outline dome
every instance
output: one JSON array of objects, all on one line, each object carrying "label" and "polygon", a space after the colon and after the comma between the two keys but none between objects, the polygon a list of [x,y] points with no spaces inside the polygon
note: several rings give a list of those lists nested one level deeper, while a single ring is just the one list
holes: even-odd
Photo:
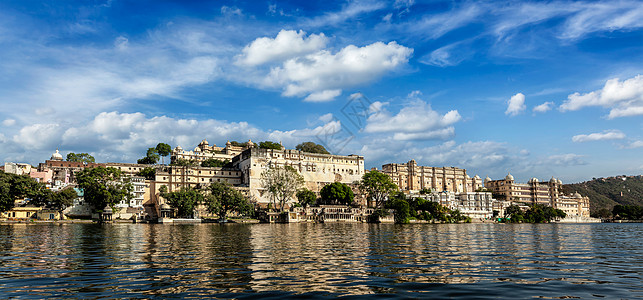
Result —
[{"label": "dome", "polygon": [[558,180],[556,179],[552,176],[552,177],[549,182],[552,183],[558,183]]},{"label": "dome", "polygon": [[205,138],[201,143],[202,145],[206,145],[206,146],[210,144],[208,142]]},{"label": "dome", "polygon": [[251,140],[250,138],[248,142],[247,143],[248,148],[249,147],[253,147],[254,145],[254,144]]},{"label": "dome", "polygon": [[486,182],[493,180],[489,177],[487,175],[486,178],[483,180]]},{"label": "dome", "polygon": [[575,194],[574,192],[574,197],[577,198],[582,198],[582,197],[577,191]]},{"label": "dome", "polygon": [[177,151],[182,151],[183,150],[181,146],[178,146],[174,149]]},{"label": "dome", "polygon": [[538,183],[539,181],[538,179],[534,177],[535,178],[531,178],[529,181],[529,183]]},{"label": "dome", "polygon": [[514,181],[514,177],[509,173],[508,174],[505,178],[505,180],[512,181]]},{"label": "dome", "polygon": [[559,182],[557,183],[562,185],[563,184],[562,180],[558,179],[557,181]]},{"label": "dome", "polygon": [[196,152],[201,152],[201,149],[198,147],[197,147],[193,150]]},{"label": "dome", "polygon": [[465,176],[467,179],[471,178],[467,173]]},{"label": "dome", "polygon": [[63,156],[60,154],[58,148],[55,153],[52,154],[51,159],[52,160],[58,160],[62,161],[63,160]]},{"label": "dome", "polygon": [[479,180],[482,178],[480,177],[476,174],[474,177],[474,179]]}]

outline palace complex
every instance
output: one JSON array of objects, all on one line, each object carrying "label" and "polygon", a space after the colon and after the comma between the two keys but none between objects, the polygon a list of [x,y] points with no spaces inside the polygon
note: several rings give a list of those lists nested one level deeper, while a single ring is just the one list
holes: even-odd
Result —
[{"label": "palace complex", "polygon": [[[261,174],[272,167],[292,167],[303,177],[305,187],[318,195],[323,187],[334,182],[346,183],[355,193],[354,203],[360,208],[343,209],[339,207],[311,208],[292,210],[295,214],[288,217],[291,221],[319,220],[334,221],[363,221],[373,203],[368,203],[355,184],[365,173],[365,157],[358,155],[338,155],[311,153],[289,149],[265,149],[257,147],[251,140],[245,143],[229,142],[223,147],[211,146],[205,138],[192,151],[187,151],[178,146],[171,151],[171,165],[156,165],[121,163],[88,163],[64,161],[58,150],[36,169],[27,164],[5,163],[4,171],[16,174],[27,174],[55,190],[75,185],[75,174],[83,169],[101,166],[117,168],[129,177],[134,189],[129,200],[117,204],[117,217],[128,218],[132,216],[154,218],[170,214],[171,209],[160,194],[160,188],[165,185],[170,193],[186,187],[204,189],[214,182],[225,182],[237,189],[258,207],[267,208],[271,201],[262,183]],[[543,204],[559,209],[572,216],[589,216],[589,199],[578,194],[566,195],[562,194],[562,182],[554,178],[544,183],[533,177],[528,183],[516,183],[510,174],[502,180],[491,180],[488,176],[484,181],[477,175],[470,177],[465,169],[453,167],[439,167],[419,166],[414,159],[404,163],[391,163],[383,165],[381,172],[389,176],[402,192],[411,197],[418,197],[438,203],[472,218],[490,218],[496,215],[503,216],[505,208],[512,204]],[[83,208],[82,191],[78,191],[79,197],[65,213],[76,216],[91,212]],[[209,159],[229,162],[223,167],[202,167],[200,163]],[[139,175],[145,168],[155,169],[154,180],[147,180]],[[196,217],[209,215],[202,205],[195,212]],[[295,196],[288,204],[296,202]],[[279,216],[271,215],[271,220]]]}]

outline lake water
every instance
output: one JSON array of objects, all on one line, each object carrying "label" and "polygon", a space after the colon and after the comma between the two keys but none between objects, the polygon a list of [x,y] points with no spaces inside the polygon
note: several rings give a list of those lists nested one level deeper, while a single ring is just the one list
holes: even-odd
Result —
[{"label": "lake water", "polygon": [[93,224],[0,224],[0,298],[157,298],[325,298],[339,296],[354,298],[379,296],[383,298],[545,298],[549,299],[582,298],[628,299],[643,298],[643,224],[426,224],[404,225],[382,224],[206,224],[192,225],[124,224],[103,225]]}]

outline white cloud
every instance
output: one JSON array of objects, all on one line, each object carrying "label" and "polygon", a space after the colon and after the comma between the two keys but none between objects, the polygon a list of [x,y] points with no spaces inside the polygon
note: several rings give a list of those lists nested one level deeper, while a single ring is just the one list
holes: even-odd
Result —
[{"label": "white cloud", "polygon": [[327,123],[331,121],[334,117],[332,113],[328,113],[319,117],[318,120],[322,122]]},{"label": "white cloud", "polygon": [[624,148],[629,149],[634,149],[643,147],[643,141],[641,140],[638,140],[634,141],[625,146],[624,147]]},{"label": "white cloud", "polygon": [[620,82],[619,78],[614,78],[607,81],[602,89],[583,94],[577,92],[568,96],[568,99],[560,107],[560,111],[571,111],[578,110],[584,107],[593,106],[601,106],[611,109],[607,119],[611,119],[619,117],[643,115],[643,75],[638,75],[634,77]]},{"label": "white cloud", "polygon": [[445,139],[453,136],[455,131],[452,125],[462,119],[457,110],[450,111],[443,115],[433,110],[429,104],[420,100],[416,100],[411,102],[394,115],[382,107],[383,105],[378,102],[374,102],[376,110],[368,117],[364,132],[369,133],[393,133],[393,139],[398,140],[416,140],[439,139]]},{"label": "white cloud", "polygon": [[315,52],[325,47],[328,41],[326,37],[323,33],[317,34],[312,34],[307,37],[305,31],[281,30],[274,39],[266,37],[258,38],[244,48],[241,55],[237,56],[236,61],[240,65],[254,66],[272,62],[273,63],[280,63],[287,59]]},{"label": "white cloud", "polygon": [[60,141],[60,137],[62,133],[62,129],[60,125],[56,124],[35,124],[26,126],[19,130],[18,134],[13,136],[13,142],[21,147],[25,149],[50,149],[57,145],[55,144]]},{"label": "white cloud", "polygon": [[16,120],[14,119],[6,119],[5,120],[4,119],[2,123],[3,125],[4,126],[8,126],[6,127],[12,126],[16,124]]},{"label": "white cloud", "polygon": [[222,15],[227,16],[243,16],[242,10],[237,7],[222,6],[220,10]]},{"label": "white cloud", "polygon": [[588,163],[581,158],[584,156],[571,153],[567,153],[569,154],[552,155],[548,157],[544,162],[546,164],[558,166],[570,166],[585,165]]},{"label": "white cloud", "polygon": [[340,95],[341,94],[341,90],[337,89],[338,90],[326,90],[319,92],[312,93],[305,98],[304,101],[313,102],[322,102],[334,100],[334,98]]},{"label": "white cloud", "polygon": [[351,1],[346,5],[344,5],[340,11],[326,13],[323,15],[304,21],[302,25],[315,27],[338,26],[342,26],[344,22],[357,17],[357,16],[379,10],[386,7],[386,3],[382,1],[370,1]]},{"label": "white cloud", "polygon": [[[315,53],[285,61],[282,66],[272,68],[269,75],[264,81],[266,86],[283,87],[283,95],[288,97],[295,96],[302,96],[308,94],[313,94],[326,91],[326,95],[335,94],[337,90],[362,84],[378,79],[386,73],[394,70],[408,62],[413,50],[400,45],[395,42],[386,43],[377,42],[363,47],[349,45],[334,54],[326,50],[319,51]],[[315,94],[314,98],[323,98]]]},{"label": "white cloud", "polygon": [[506,111],[505,112],[506,115],[515,116],[525,111],[526,107],[525,102],[525,98],[524,94],[520,93],[517,93],[517,94],[511,97],[507,102],[508,106]]},{"label": "white cloud", "polygon": [[533,112],[536,113],[544,113],[552,109],[552,107],[554,104],[554,102],[545,102],[533,108]]},{"label": "white cloud", "polygon": [[609,140],[622,139],[626,137],[625,134],[618,130],[607,130],[600,133],[596,133],[576,135],[572,137],[572,142],[587,142],[592,141]]}]

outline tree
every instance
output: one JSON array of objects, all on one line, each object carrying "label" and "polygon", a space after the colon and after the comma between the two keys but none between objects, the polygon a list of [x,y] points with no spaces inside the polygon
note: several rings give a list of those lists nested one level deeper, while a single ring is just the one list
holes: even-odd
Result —
[{"label": "tree", "polygon": [[237,190],[236,190],[226,183],[214,182],[209,187],[209,194],[205,198],[205,204],[209,212],[217,215],[220,220],[226,220],[228,213],[232,212],[236,212],[240,214],[248,214],[251,206],[246,198]]},{"label": "tree", "polygon": [[334,182],[323,187],[320,192],[322,203],[327,204],[335,204],[350,205],[354,198],[354,194],[349,186],[343,183],[338,182]]},{"label": "tree", "polygon": [[73,200],[78,197],[76,191],[72,188],[68,188],[55,192],[48,189],[43,189],[39,195],[31,200],[30,204],[37,206],[45,207],[59,211],[61,218],[65,209],[73,204]]},{"label": "tree", "polygon": [[156,170],[155,168],[149,167],[145,167],[137,173],[138,176],[145,177],[146,180],[155,180]]},{"label": "tree", "polygon": [[168,156],[171,153],[172,149],[170,145],[165,143],[158,143],[156,147],[155,148],[156,152],[162,157]]},{"label": "tree", "polygon": [[317,144],[313,142],[305,142],[298,144],[295,149],[301,151],[311,153],[330,154],[325,148],[324,146]]},{"label": "tree", "polygon": [[518,219],[522,220],[523,218],[523,213],[522,209],[518,206],[513,204],[511,205],[505,209],[505,212],[504,217],[506,218],[510,218],[512,222],[513,222]]},{"label": "tree", "polygon": [[158,162],[159,156],[158,152],[157,152],[156,148],[148,148],[146,155],[144,158],[137,160],[137,163],[140,164],[155,164]]},{"label": "tree", "polygon": [[317,199],[316,194],[306,188],[302,188],[304,189],[300,189],[297,193],[296,196],[300,205],[305,208],[305,207],[309,206],[314,205]]},{"label": "tree", "polygon": [[282,149],[282,145],[271,141],[264,141],[259,143],[259,148],[264,149],[273,149],[280,150]]},{"label": "tree", "polygon": [[382,207],[384,203],[390,194],[398,189],[397,185],[393,182],[389,176],[376,170],[372,170],[364,174],[361,181],[358,182],[358,186],[361,192],[367,195],[367,200],[375,202],[375,207]]},{"label": "tree", "polygon": [[15,201],[19,199],[26,198],[32,199],[38,197],[44,188],[44,186],[36,181],[32,178],[26,175],[18,175],[7,173],[0,171],[0,212],[5,212],[11,210],[15,205]]},{"label": "tree", "polygon": [[66,156],[67,161],[74,162],[93,163],[95,162],[95,158],[91,155],[87,153],[79,153],[77,154],[72,152],[72,153],[67,154],[67,158]]},{"label": "tree", "polygon": [[177,210],[177,216],[185,218],[193,218],[195,209],[198,204],[203,202],[204,197],[200,192],[190,187],[182,187],[179,191],[171,192],[167,192],[167,189],[161,190],[161,196],[166,199],[166,203],[171,207]]},{"label": "tree", "polygon": [[112,167],[97,167],[85,169],[76,174],[76,179],[79,187],[84,190],[84,199],[86,203],[90,204],[94,211],[101,211],[108,206],[113,209],[117,203],[123,200],[131,198],[132,187],[128,177],[124,176],[120,170]]},{"label": "tree", "polygon": [[177,159],[173,162],[169,164],[172,166],[196,166],[199,164],[195,161],[197,160],[190,160],[180,158],[178,159]]},{"label": "tree", "polygon": [[394,217],[394,222],[400,224],[409,223],[410,211],[410,206],[407,200],[405,195],[401,192],[396,192],[386,204],[385,207],[386,208],[395,210]]},{"label": "tree", "polygon": [[244,147],[248,144],[245,143],[242,143],[237,141],[232,141],[230,142],[231,146],[238,147]]},{"label": "tree", "polygon": [[222,160],[211,158],[207,159],[200,163],[202,167],[222,167],[231,168],[232,164],[228,159]]},{"label": "tree", "polygon": [[285,205],[304,184],[303,176],[298,173],[295,169],[289,166],[283,167],[273,167],[264,171],[261,176],[262,187],[267,192],[276,208],[278,206],[280,211],[283,211]]}]

